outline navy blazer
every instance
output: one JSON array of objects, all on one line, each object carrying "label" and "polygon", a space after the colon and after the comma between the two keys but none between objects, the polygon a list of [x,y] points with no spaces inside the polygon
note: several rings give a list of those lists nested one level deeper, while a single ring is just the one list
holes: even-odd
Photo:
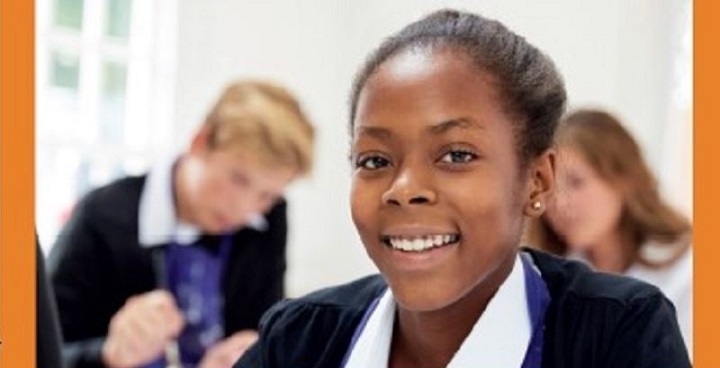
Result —
[{"label": "navy blazer", "polygon": [[[67,368],[103,367],[100,354],[111,318],[123,305],[130,296],[156,289],[151,249],[139,245],[138,228],[139,204],[146,176],[124,178],[92,191],[79,202],[51,251],[48,261],[49,272],[55,293],[64,340],[63,355]],[[263,231],[246,228],[233,234],[233,245],[223,278],[225,331],[227,336],[241,329],[257,329],[260,317],[272,304],[283,297],[287,230],[285,201],[279,201],[266,216],[269,227]],[[219,237],[204,237],[204,243],[219,242]]]},{"label": "navy blazer", "polygon": [[[562,259],[527,248],[547,285],[551,298],[545,317],[543,350],[542,368],[690,368],[690,363],[675,317],[674,307],[656,287],[630,278],[593,272],[578,262]],[[386,281],[379,275],[373,275],[347,284],[318,291],[302,298],[278,303],[262,317],[259,341],[235,364],[234,368],[339,368],[350,345],[353,334],[369,305],[387,289]]]},{"label": "navy blazer", "polygon": [[38,368],[63,368],[61,356],[61,337],[55,301],[52,297],[54,294],[47,278],[44,259],[44,255],[36,236],[36,347],[36,360]]}]

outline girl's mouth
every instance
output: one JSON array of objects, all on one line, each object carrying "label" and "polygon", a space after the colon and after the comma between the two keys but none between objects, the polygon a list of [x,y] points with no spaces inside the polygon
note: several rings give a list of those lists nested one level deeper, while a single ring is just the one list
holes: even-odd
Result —
[{"label": "girl's mouth", "polygon": [[381,241],[387,246],[395,250],[406,252],[422,252],[438,248],[457,243],[459,242],[461,238],[459,234],[427,234],[429,235],[415,236],[387,235],[381,237]]}]

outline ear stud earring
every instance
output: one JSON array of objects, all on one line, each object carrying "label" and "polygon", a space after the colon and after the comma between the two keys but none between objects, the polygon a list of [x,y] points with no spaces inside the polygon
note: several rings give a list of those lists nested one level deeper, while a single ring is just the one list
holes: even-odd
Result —
[{"label": "ear stud earring", "polygon": [[532,203],[532,209],[535,210],[540,210],[542,207],[542,205],[540,201],[536,201]]}]

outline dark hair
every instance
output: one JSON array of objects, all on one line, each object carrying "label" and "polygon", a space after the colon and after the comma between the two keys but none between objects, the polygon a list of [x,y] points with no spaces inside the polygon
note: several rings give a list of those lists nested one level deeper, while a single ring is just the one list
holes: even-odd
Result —
[{"label": "dark hair", "polygon": [[538,155],[551,146],[555,129],[564,109],[566,97],[563,81],[551,60],[543,53],[500,23],[478,15],[454,10],[439,10],[407,26],[386,40],[369,57],[357,75],[351,92],[350,129],[352,133],[359,94],[368,80],[386,60],[406,50],[414,48],[446,49],[465,54],[478,69],[491,73],[499,80],[500,98],[507,102],[503,109],[511,116],[517,118],[519,124],[515,127],[516,145],[523,163],[530,158]]}]

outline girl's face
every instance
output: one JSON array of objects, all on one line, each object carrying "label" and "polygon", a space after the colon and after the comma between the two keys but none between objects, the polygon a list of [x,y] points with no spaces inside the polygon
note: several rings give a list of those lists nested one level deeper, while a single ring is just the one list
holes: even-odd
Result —
[{"label": "girl's face", "polygon": [[497,287],[511,269],[522,228],[524,210],[531,187],[519,169],[511,120],[504,112],[493,77],[474,68],[455,52],[405,51],[385,62],[366,83],[360,95],[354,125],[352,148],[353,171],[351,201],[352,216],[368,254],[386,278],[399,304],[406,310],[433,311],[452,305],[474,291]]},{"label": "girl's face", "polygon": [[557,180],[558,186],[555,205],[549,206],[547,214],[551,225],[566,241],[571,248],[576,251],[584,251],[612,236],[618,230],[623,204],[622,194],[609,183],[598,175],[580,152],[570,147],[561,147],[558,152],[557,173]]}]

